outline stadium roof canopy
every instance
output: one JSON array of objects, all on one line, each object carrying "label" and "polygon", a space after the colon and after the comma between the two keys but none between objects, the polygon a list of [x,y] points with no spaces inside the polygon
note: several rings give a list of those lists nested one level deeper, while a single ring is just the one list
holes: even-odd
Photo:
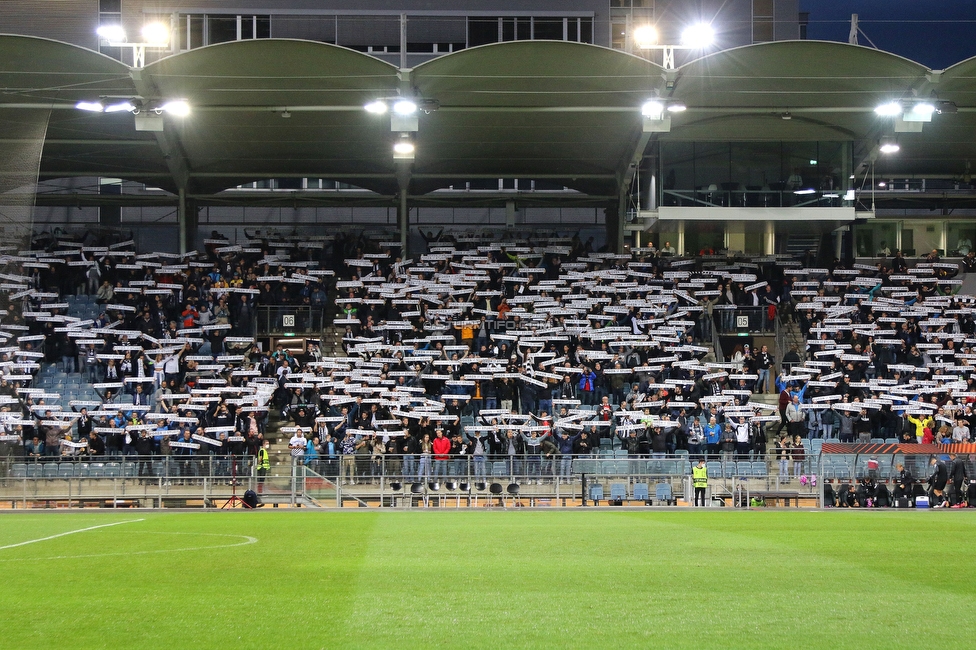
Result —
[{"label": "stadium roof canopy", "polygon": [[[19,111],[51,111],[40,169],[43,178],[90,176],[125,178],[203,198],[248,181],[289,177],[325,178],[365,188],[389,199],[406,183],[412,200],[435,200],[429,192],[464,180],[482,178],[549,179],[608,204],[619,193],[650,140],[741,141],[850,140],[867,157],[891,121],[878,118],[873,109],[886,101],[934,100],[945,109],[918,133],[899,133],[902,151],[886,168],[889,174],[963,174],[965,161],[976,157],[976,58],[941,72],[884,52],[847,44],[807,41],[775,42],[716,52],[670,71],[634,55],[585,44],[545,41],[510,42],[467,49],[403,70],[365,54],[318,42],[271,39],[220,44],[165,57],[139,70],[92,51],[51,40],[0,34],[0,109],[8,122]],[[365,103],[401,94],[423,99],[412,165],[394,162],[390,116],[367,113]],[[98,113],[75,110],[77,101],[128,100],[143,103],[139,117],[164,121],[163,132],[139,130],[130,112]],[[672,115],[670,132],[646,133],[640,106],[650,98],[683,103],[688,110]],[[156,116],[151,109],[173,99],[187,99],[193,110],[189,117]]]}]

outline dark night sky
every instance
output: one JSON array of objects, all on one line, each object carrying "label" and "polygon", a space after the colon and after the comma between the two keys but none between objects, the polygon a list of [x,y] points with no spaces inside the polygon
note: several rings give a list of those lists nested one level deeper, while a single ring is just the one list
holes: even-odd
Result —
[{"label": "dark night sky", "polygon": [[[800,10],[810,12],[808,39],[848,42],[851,13],[858,13],[861,30],[866,33],[878,48],[913,60],[933,69],[942,69],[976,55],[976,0],[800,0]],[[859,44],[871,46],[863,35],[859,35]]]}]

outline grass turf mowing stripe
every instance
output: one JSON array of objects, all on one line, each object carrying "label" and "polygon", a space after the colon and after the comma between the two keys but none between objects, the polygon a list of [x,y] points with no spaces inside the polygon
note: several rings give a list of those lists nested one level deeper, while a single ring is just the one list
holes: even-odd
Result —
[{"label": "grass turf mowing stripe", "polygon": [[[964,549],[973,537],[976,519],[967,512],[747,512],[730,510],[701,512],[364,512],[150,513],[136,526],[106,528],[49,542],[56,545],[94,544],[120,552],[168,548],[168,538],[207,541],[209,535],[251,536],[260,542],[238,548],[107,558],[3,563],[5,583],[0,592],[0,636],[9,647],[92,647],[379,648],[640,647],[894,647],[953,644],[976,630],[976,616],[967,603],[976,568],[960,557],[919,552],[930,539],[946,549]],[[43,522],[32,516],[0,516],[0,526],[19,528],[21,539]],[[25,546],[6,553],[39,558],[39,547]]]}]

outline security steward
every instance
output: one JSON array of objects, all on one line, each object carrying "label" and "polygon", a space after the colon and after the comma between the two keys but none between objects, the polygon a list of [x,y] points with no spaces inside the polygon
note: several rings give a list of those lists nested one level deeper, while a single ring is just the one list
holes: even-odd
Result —
[{"label": "security steward", "polygon": [[263,445],[258,450],[256,461],[256,466],[258,481],[258,492],[262,492],[264,481],[270,469],[270,462],[268,449],[270,445],[269,441],[264,441]]},{"label": "security steward", "polygon": [[694,497],[694,503],[696,507],[699,505],[699,496],[701,501],[701,507],[706,505],[705,499],[706,491],[708,484],[708,473],[704,458],[700,458],[697,465],[692,468],[693,475]]}]

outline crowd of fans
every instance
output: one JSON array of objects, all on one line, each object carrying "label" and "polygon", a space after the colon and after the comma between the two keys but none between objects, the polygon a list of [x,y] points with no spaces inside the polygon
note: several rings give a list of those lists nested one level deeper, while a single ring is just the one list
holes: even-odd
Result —
[{"label": "crowd of fans", "polygon": [[[213,456],[224,472],[231,457],[258,455],[270,420],[284,419],[293,457],[345,482],[372,481],[381,476],[486,476],[495,462],[530,481],[571,478],[573,460],[611,446],[634,458],[663,458],[685,449],[690,456],[778,460],[780,476],[801,474],[809,437],[862,442],[879,438],[922,443],[973,440],[975,422],[972,362],[976,355],[972,296],[957,295],[959,265],[928,258],[909,269],[900,254],[884,263],[811,268],[778,256],[747,261],[718,255],[686,259],[650,247],[619,254],[595,251],[578,237],[510,241],[428,234],[429,252],[404,260],[395,247],[364,238],[255,239],[240,245],[214,237],[200,254],[135,253],[130,242],[101,248],[53,240],[47,250],[0,257],[3,281],[2,440],[27,458],[161,456],[192,476],[196,456]],[[279,316],[297,305],[323,310],[343,333],[343,354],[325,356],[315,344],[297,357],[282,347],[263,349],[254,341],[257,309],[270,308]],[[767,330],[776,319],[796,322],[807,341],[777,361],[768,346],[740,345],[719,360],[711,349],[717,333],[735,330],[744,314],[752,331]],[[42,363],[79,373],[98,390],[100,400],[67,402],[33,384]],[[93,294],[102,310],[90,321],[72,315],[65,295]],[[770,405],[755,396],[768,391],[779,395]]]}]

